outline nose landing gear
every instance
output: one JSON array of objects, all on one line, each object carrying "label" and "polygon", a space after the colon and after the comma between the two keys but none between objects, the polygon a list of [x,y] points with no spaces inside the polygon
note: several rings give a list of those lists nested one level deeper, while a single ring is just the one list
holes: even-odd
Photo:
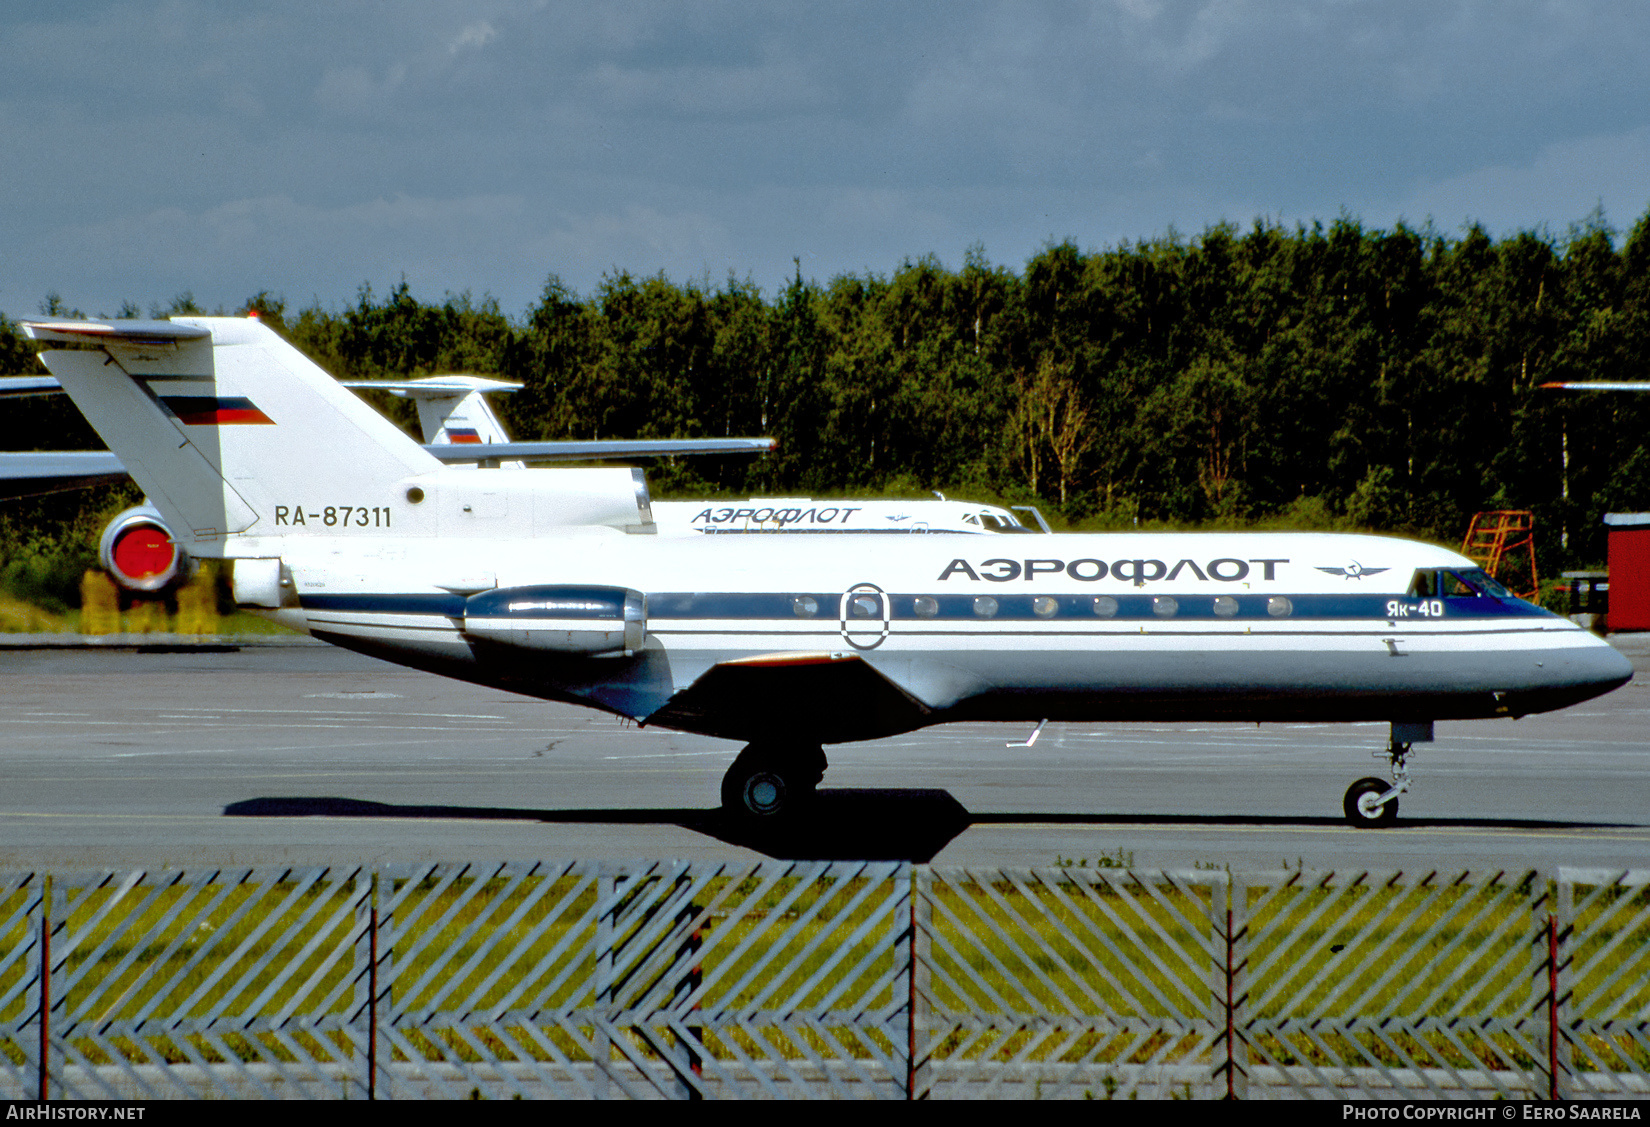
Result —
[{"label": "nose landing gear", "polygon": [[1432,742],[1434,725],[1430,722],[1396,722],[1392,724],[1387,755],[1390,761],[1393,781],[1390,785],[1377,778],[1369,777],[1358,780],[1349,787],[1343,800],[1343,811],[1350,825],[1357,828],[1378,828],[1390,826],[1396,822],[1398,810],[1398,796],[1410,790],[1411,780],[1407,768],[1407,760],[1414,742]]}]

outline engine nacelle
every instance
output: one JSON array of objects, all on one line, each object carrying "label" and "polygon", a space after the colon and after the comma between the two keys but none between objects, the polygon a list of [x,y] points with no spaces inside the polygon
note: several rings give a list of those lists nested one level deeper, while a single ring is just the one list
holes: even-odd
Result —
[{"label": "engine nacelle", "polygon": [[477,594],[466,600],[462,631],[476,640],[538,652],[590,657],[626,657],[643,648],[646,629],[645,597],[638,591],[614,587],[557,585],[506,588]]},{"label": "engine nacelle", "polygon": [[121,588],[141,594],[158,594],[180,586],[189,579],[193,569],[193,562],[186,552],[176,544],[158,510],[151,505],[147,504],[121,511],[107,526],[100,540],[99,562]]}]

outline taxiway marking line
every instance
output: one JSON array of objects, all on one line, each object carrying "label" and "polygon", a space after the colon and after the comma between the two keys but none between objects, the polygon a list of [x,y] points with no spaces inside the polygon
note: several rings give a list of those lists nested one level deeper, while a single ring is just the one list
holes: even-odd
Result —
[{"label": "taxiway marking line", "polygon": [[[1081,823],[995,823],[971,824],[965,832],[994,830],[1077,829],[1114,834],[1123,829],[1146,833],[1199,832],[1214,834],[1236,833],[1253,834],[1371,834],[1370,830],[1344,826],[1311,827],[1269,826],[1265,827],[1177,825],[1172,826],[1136,823],[1109,823],[1101,826]],[[1379,832],[1386,838],[1407,834],[1416,837],[1509,837],[1547,840],[1556,839],[1586,841],[1639,841],[1650,837],[1650,827],[1626,831],[1571,831],[1474,829],[1440,827],[1433,829],[1386,829]]]}]

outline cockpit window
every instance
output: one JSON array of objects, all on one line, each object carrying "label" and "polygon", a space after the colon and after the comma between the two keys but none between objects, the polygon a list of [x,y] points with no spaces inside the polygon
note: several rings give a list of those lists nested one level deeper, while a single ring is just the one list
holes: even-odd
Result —
[{"label": "cockpit window", "polygon": [[1456,573],[1462,581],[1475,587],[1482,593],[1497,598],[1514,598],[1513,594],[1496,580],[1481,569],[1460,570]]},{"label": "cockpit window", "polygon": [[1452,571],[1439,571],[1438,576],[1438,583],[1439,593],[1446,598],[1474,598],[1479,597],[1481,593],[1479,589],[1466,581]]},{"label": "cockpit window", "polygon": [[1508,591],[1481,569],[1422,569],[1416,571],[1408,592],[1409,597],[1418,599],[1443,598],[1474,598],[1486,595],[1498,598],[1512,598]]}]

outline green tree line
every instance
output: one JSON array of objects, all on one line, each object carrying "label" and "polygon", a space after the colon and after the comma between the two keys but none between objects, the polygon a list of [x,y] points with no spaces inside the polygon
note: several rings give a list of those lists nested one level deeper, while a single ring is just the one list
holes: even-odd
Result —
[{"label": "green tree line", "polygon": [[[1215,225],[1194,238],[1169,237],[1086,251],[1069,242],[1046,246],[1016,273],[972,249],[957,270],[923,257],[889,273],[794,280],[771,298],[735,277],[719,285],[616,272],[585,296],[551,276],[540,299],[518,319],[466,294],[424,303],[402,283],[381,296],[364,286],[352,307],[291,312],[266,291],[245,303],[335,376],[357,378],[472,372],[521,381],[526,387],[497,406],[520,439],[773,435],[780,449],[763,459],[686,459],[653,469],[658,494],[757,493],[957,494],[1037,503],[1071,527],[1248,526],[1373,528],[1458,543],[1473,512],[1495,508],[1535,509],[1544,571],[1603,558],[1602,512],[1650,509],[1650,401],[1634,395],[1542,391],[1543,382],[1650,378],[1650,214],[1622,236],[1596,216],[1559,237],[1530,231],[1495,240],[1476,226],[1455,237],[1413,228],[1369,229],[1349,218],[1304,227]],[[32,399],[8,408],[0,439],[9,450],[98,445],[66,403]],[[33,372],[32,347],[0,321],[0,370]],[[199,311],[188,293],[150,314]],[[387,399],[381,405],[413,429],[409,405]],[[72,314],[54,294],[42,308]]]}]

